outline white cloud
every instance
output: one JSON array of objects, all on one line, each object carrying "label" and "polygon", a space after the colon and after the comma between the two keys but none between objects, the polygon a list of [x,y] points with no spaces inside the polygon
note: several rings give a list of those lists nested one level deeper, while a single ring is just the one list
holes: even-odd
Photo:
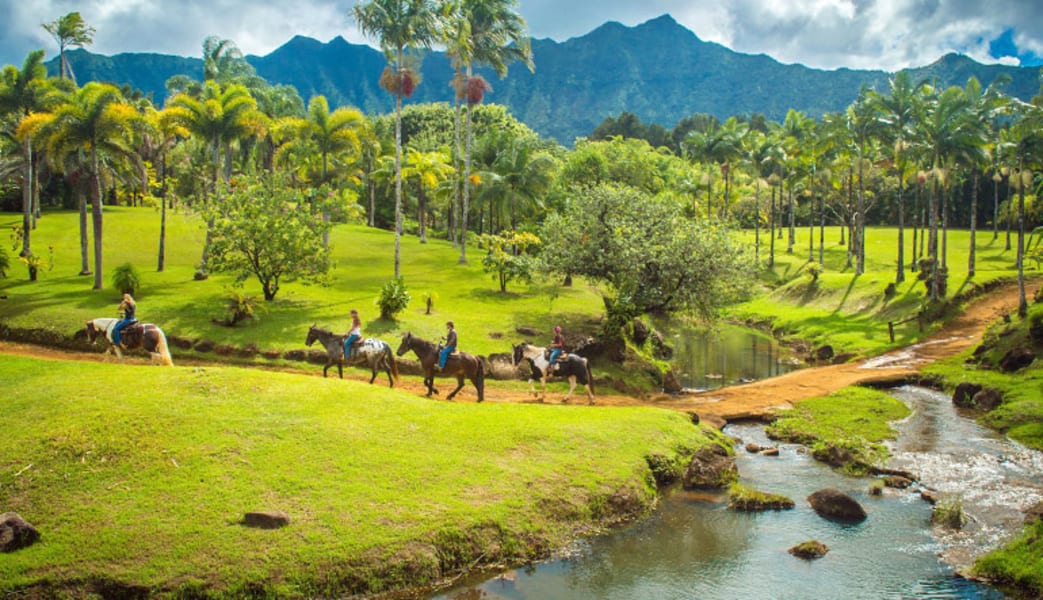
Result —
[{"label": "white cloud", "polygon": [[[741,52],[767,54],[781,61],[823,68],[842,67],[891,70],[929,64],[948,52],[959,51],[983,61],[996,62],[988,57],[988,41],[1013,27],[1019,48],[1043,55],[1043,12],[1036,7],[1038,0],[770,0],[568,0],[521,0],[519,12],[527,19],[532,36],[560,40],[583,35],[609,20],[632,26],[666,13],[705,40],[717,42]],[[20,63],[30,49],[42,47],[53,57],[57,47],[40,25],[74,10],[80,11],[87,23],[97,30],[91,50],[98,53],[155,52],[198,57],[203,39],[209,35],[233,40],[245,54],[267,54],[297,34],[326,41],[340,34],[353,43],[373,43],[360,35],[349,14],[356,0],[181,0],[0,0],[0,13],[9,17],[0,21],[0,63]]]}]

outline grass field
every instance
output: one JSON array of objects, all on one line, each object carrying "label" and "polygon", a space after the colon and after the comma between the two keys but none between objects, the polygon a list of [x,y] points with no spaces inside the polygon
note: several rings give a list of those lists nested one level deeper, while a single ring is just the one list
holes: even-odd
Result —
[{"label": "grass field", "polygon": [[[718,435],[692,425],[686,415],[660,410],[434,402],[376,386],[231,367],[158,369],[152,367],[38,360],[0,355],[5,391],[0,426],[0,507],[20,514],[43,532],[40,543],[0,559],[0,594],[33,585],[58,595],[65,586],[85,590],[141,586],[166,593],[216,592],[220,595],[325,596],[428,584],[470,566],[531,559],[583,532],[649,510],[657,493],[647,457],[658,456],[675,469],[683,468],[683,458]],[[279,531],[251,529],[238,525],[245,511],[285,510],[292,524]]]}]

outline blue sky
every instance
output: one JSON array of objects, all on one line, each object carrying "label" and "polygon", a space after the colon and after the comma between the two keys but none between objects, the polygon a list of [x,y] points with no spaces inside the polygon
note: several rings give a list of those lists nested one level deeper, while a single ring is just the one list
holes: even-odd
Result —
[{"label": "blue sky", "polygon": [[[848,68],[893,70],[929,64],[948,52],[960,52],[980,61],[1029,66],[1043,64],[1043,11],[1036,0],[633,0],[520,0],[519,13],[527,20],[531,36],[561,41],[585,34],[608,20],[633,26],[666,13],[705,40],[717,42],[740,52],[768,55],[784,63],[799,63],[822,69]],[[0,64],[21,64],[30,49],[45,48],[48,58],[57,53],[56,45],[40,25],[75,10],[97,31],[91,51],[108,55],[124,52],[154,52],[199,57],[203,39],[211,34],[233,41],[247,54],[267,54],[298,33],[326,42],[339,34],[354,43],[370,43],[360,35],[349,17],[353,0],[0,0],[0,57]]]}]

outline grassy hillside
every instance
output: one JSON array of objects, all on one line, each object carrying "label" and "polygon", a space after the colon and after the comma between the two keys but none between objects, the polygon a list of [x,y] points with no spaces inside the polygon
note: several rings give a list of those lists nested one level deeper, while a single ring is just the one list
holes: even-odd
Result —
[{"label": "grassy hillside", "polygon": [[[0,323],[19,328],[45,327],[71,337],[90,318],[115,316],[119,297],[108,282],[113,267],[129,262],[139,270],[144,283],[137,295],[139,320],[154,322],[171,335],[194,339],[209,339],[218,343],[280,350],[301,349],[309,326],[313,324],[342,333],[349,328],[348,310],[359,309],[367,336],[382,337],[397,348],[397,337],[406,330],[433,341],[444,335],[446,319],[456,322],[462,350],[483,355],[506,351],[525,338],[515,328],[527,326],[544,332],[549,343],[554,324],[562,324],[568,331],[601,314],[600,295],[581,283],[566,289],[554,282],[509,286],[507,294],[501,294],[491,276],[481,270],[481,250],[470,248],[468,265],[458,265],[459,251],[440,239],[421,245],[416,237],[403,236],[401,271],[413,301],[396,322],[380,322],[375,302],[383,285],[393,277],[393,237],[389,232],[354,225],[338,225],[331,234],[334,266],[328,286],[284,285],[274,302],[264,303],[258,282],[247,279],[243,292],[256,296],[266,309],[256,321],[233,329],[217,325],[211,319],[223,317],[226,294],[233,282],[232,275],[214,274],[206,281],[193,281],[205,233],[197,217],[176,213],[169,218],[166,270],[156,272],[160,215],[152,208],[105,207],[104,265],[107,290],[91,290],[92,278],[77,275],[80,268],[77,214],[69,212],[45,214],[33,236],[33,250],[46,258],[48,246],[53,247],[54,269],[41,272],[39,282],[28,283],[24,268],[11,253],[13,266],[8,278],[0,281],[0,293],[9,297],[0,302]],[[0,213],[0,229],[9,231],[22,217]],[[423,295],[437,294],[432,314],[426,315]]]},{"label": "grassy hillside", "polygon": [[[329,596],[424,584],[476,565],[525,560],[543,553],[579,533],[649,509],[656,493],[649,462],[680,468],[681,458],[717,436],[693,426],[683,414],[653,409],[616,409],[432,402],[377,386],[236,368],[158,368],[40,360],[0,355],[6,390],[0,424],[0,510],[17,512],[41,530],[41,542],[0,559],[0,595],[32,585],[46,597],[68,587],[110,595],[139,586],[168,593],[291,596]],[[279,510],[290,514],[291,525],[281,530],[251,529],[238,524],[246,511]]]}]

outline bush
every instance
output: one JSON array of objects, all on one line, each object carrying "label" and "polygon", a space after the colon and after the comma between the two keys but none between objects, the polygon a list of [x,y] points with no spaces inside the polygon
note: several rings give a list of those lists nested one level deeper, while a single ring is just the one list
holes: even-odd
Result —
[{"label": "bush", "polygon": [[10,267],[10,260],[6,251],[6,250],[0,247],[0,278],[7,278],[7,272]]},{"label": "bush", "polygon": [[256,318],[259,311],[264,309],[263,305],[258,305],[256,297],[248,295],[236,290],[231,290],[226,294],[225,313],[225,318],[219,321],[215,319],[215,322],[231,327],[244,320]]},{"label": "bush", "polygon": [[817,282],[819,277],[823,271],[823,266],[816,262],[810,262],[802,270],[806,278],[813,284]]},{"label": "bush", "polygon": [[386,283],[382,288],[376,303],[380,311],[380,318],[387,320],[394,320],[396,315],[403,311],[408,305],[411,298],[402,278],[398,277]]},{"label": "bush", "polygon": [[130,263],[124,263],[113,270],[111,277],[111,283],[121,294],[126,293],[134,295],[141,285],[141,278],[134,266]]},{"label": "bush", "polygon": [[967,520],[966,516],[963,510],[961,498],[955,496],[945,496],[935,506],[932,513],[931,523],[952,529],[959,530],[966,524]]}]

